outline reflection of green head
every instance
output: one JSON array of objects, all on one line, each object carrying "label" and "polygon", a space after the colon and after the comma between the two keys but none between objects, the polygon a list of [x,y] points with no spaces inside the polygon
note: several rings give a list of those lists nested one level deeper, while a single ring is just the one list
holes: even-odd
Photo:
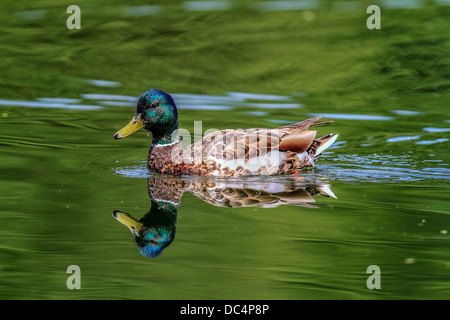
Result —
[{"label": "reflection of green head", "polygon": [[168,202],[152,200],[152,203],[150,211],[138,221],[126,213],[118,211],[113,211],[113,217],[129,228],[133,235],[139,252],[148,258],[152,258],[157,256],[161,253],[163,249],[170,245],[174,239],[175,233],[176,216],[177,212],[176,206]]}]

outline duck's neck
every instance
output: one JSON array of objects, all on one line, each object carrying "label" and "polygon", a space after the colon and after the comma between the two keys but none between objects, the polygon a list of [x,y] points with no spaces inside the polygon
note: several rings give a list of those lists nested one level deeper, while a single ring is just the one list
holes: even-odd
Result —
[{"label": "duck's neck", "polygon": [[154,146],[158,146],[169,145],[174,143],[178,141],[177,128],[178,130],[178,124],[175,124],[172,128],[165,130],[160,131],[158,130],[152,131],[153,138],[152,141],[152,145]]},{"label": "duck's neck", "polygon": [[170,135],[154,136],[156,135],[153,136],[152,145],[157,146],[169,145],[172,144],[178,140]]}]

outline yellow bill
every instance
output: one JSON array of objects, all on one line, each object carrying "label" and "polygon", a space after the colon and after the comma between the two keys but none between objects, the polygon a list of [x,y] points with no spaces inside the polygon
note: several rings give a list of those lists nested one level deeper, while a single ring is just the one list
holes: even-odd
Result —
[{"label": "yellow bill", "polygon": [[143,225],[143,224],[138,221],[125,212],[118,211],[114,211],[113,213],[113,217],[123,224],[129,228],[132,233],[136,233],[140,230]]},{"label": "yellow bill", "polygon": [[134,115],[130,122],[123,128],[117,132],[114,136],[115,139],[121,139],[126,137],[132,134],[140,129],[144,127],[144,125],[139,115]]}]

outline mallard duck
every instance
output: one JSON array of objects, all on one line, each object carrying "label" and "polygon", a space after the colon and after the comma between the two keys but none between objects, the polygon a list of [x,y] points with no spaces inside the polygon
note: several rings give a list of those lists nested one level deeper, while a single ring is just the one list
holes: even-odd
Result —
[{"label": "mallard duck", "polygon": [[178,114],[176,104],[170,95],[158,89],[150,89],[140,96],[137,103],[136,111],[128,124],[114,135],[114,139],[122,139],[132,134],[142,128],[151,132],[153,140],[149,151],[148,162],[148,170],[175,175],[222,176],[228,177],[246,175],[270,175],[288,173],[312,166],[323,151],[334,143],[338,135],[329,134],[316,139],[316,131],[309,130],[310,127],[326,124],[330,121],[317,122],[321,117],[310,118],[300,122],[272,129],[264,128],[258,128],[239,130],[228,129],[212,132],[184,149],[178,136]]},{"label": "mallard duck", "polygon": [[221,178],[220,181],[200,180],[202,178],[189,178],[189,180],[179,177],[157,175],[147,179],[148,194],[151,200],[151,208],[141,219],[137,220],[127,213],[117,210],[113,212],[113,217],[130,229],[139,252],[150,259],[159,256],[163,250],[173,242],[175,235],[178,208],[184,192],[189,192],[203,201],[218,207],[226,207],[239,208],[248,207],[271,208],[283,205],[298,206],[312,208],[324,206],[315,202],[314,196],[318,195],[336,198],[328,183],[319,179],[308,180],[308,179],[297,180],[292,177],[293,180],[273,183],[269,181],[262,182],[256,181],[238,183]]}]

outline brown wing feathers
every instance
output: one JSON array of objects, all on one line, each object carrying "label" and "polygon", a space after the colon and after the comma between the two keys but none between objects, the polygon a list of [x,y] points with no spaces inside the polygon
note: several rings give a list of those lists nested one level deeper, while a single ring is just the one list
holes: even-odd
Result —
[{"label": "brown wing feathers", "polygon": [[333,121],[327,121],[314,123],[322,117],[314,117],[294,124],[288,125],[278,128],[279,130],[288,131],[289,133],[285,134],[281,139],[279,149],[285,151],[303,152],[307,150],[312,146],[316,148],[320,145],[322,141],[325,137],[319,138],[315,140],[316,131],[309,130],[308,131],[309,127],[321,125],[326,124]]},{"label": "brown wing feathers", "polygon": [[316,135],[316,131],[308,130],[310,127],[329,123],[329,121],[314,123],[322,117],[314,117],[300,122],[273,129],[266,129],[260,128],[241,130],[222,130],[211,133],[205,136],[202,141],[198,141],[187,148],[192,157],[201,153],[204,159],[211,155],[219,159],[225,159],[230,160],[238,158],[247,160],[256,156],[263,155],[278,147],[282,151],[290,151],[298,153],[303,152],[313,147],[317,148],[321,143],[321,139],[326,137],[315,139]]},{"label": "brown wing feathers", "polygon": [[279,128],[277,128],[281,130],[296,131],[303,131],[308,129],[309,127],[327,124],[332,122],[334,121],[326,121],[315,123],[317,121],[322,118],[320,117],[314,117],[302,121],[300,122],[288,125]]},{"label": "brown wing feathers", "polygon": [[294,132],[286,135],[282,137],[280,142],[279,149],[283,151],[294,151],[298,153],[304,152],[310,147],[313,142],[316,135],[316,131],[307,130],[300,132]]}]

